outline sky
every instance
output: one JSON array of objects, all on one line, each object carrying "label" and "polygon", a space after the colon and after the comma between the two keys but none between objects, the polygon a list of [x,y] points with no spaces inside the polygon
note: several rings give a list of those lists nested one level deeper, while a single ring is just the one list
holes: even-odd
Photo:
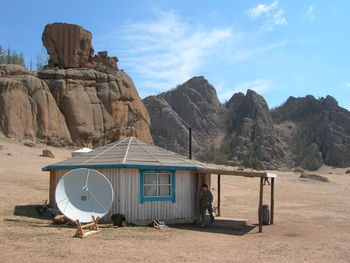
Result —
[{"label": "sky", "polygon": [[195,76],[204,76],[216,89],[221,103],[229,100],[234,93],[253,89],[264,97],[271,109],[285,102],[289,96],[300,97],[310,94],[318,98],[330,95],[339,101],[339,105],[350,110],[350,15],[350,1],[326,0],[311,1],[279,0],[243,1],[181,0],[138,1],[134,0],[122,1],[86,1],[74,0],[46,1],[0,0],[1,11],[0,22],[0,45],[23,53],[27,64],[42,51],[41,35],[46,24],[56,22],[79,24],[92,33],[93,37],[92,42],[95,52],[107,50],[110,56],[115,56],[119,58],[118,66],[131,76],[139,93],[142,98],[171,89]]}]

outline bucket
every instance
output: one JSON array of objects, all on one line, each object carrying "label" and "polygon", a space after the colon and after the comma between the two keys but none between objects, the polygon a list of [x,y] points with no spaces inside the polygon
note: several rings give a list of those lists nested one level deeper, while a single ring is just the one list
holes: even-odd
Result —
[{"label": "bucket", "polygon": [[263,225],[268,225],[269,223],[269,206],[267,205],[263,205]]}]

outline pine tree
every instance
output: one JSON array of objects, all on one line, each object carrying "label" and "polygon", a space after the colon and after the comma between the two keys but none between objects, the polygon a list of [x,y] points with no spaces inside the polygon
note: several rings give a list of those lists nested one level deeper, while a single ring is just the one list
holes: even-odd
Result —
[{"label": "pine tree", "polygon": [[19,64],[23,66],[24,68],[25,66],[25,62],[24,57],[22,52],[21,51],[19,58]]},{"label": "pine tree", "polygon": [[0,44],[0,64],[6,63],[5,62],[5,51]]},{"label": "pine tree", "polygon": [[8,64],[12,64],[12,60],[11,51],[9,47],[7,50],[6,62],[4,63]]}]

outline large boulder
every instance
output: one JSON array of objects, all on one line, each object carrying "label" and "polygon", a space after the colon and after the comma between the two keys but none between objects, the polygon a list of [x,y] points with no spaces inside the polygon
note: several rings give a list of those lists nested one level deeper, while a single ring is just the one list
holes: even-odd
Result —
[{"label": "large boulder", "polygon": [[47,50],[47,51],[50,56],[50,62],[55,66],[59,66],[65,68],[92,67],[90,61],[93,54],[94,50],[91,44],[92,34],[80,26],[71,24],[63,23],[54,23],[46,25],[42,37],[43,44]]}]

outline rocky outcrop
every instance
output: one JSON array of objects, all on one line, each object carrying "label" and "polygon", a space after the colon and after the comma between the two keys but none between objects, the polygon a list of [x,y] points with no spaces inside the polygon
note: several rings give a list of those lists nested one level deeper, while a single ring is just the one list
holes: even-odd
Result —
[{"label": "rocky outcrop", "polygon": [[87,69],[69,69],[65,70],[61,69],[42,70],[38,75],[48,85],[57,105],[65,117],[73,142],[81,146],[98,146],[106,144],[127,136],[130,132],[132,126],[136,136],[147,142],[152,142],[152,138],[150,134],[150,119],[147,111],[143,104],[131,79],[124,71],[117,71],[113,74],[109,74]]},{"label": "rocky outcrop", "polygon": [[[0,79],[0,127],[5,136],[21,139],[37,140],[58,146],[68,145],[72,143],[71,137],[65,122],[65,118],[58,108],[47,84],[43,81],[32,75],[18,75],[6,75]],[[5,69],[5,72],[15,72],[7,70],[7,64],[0,67]],[[21,71],[25,72],[24,67]],[[11,68],[10,64],[8,67]]]},{"label": "rocky outcrop", "polygon": [[[2,131],[6,136],[21,139],[37,140],[58,146],[69,145],[73,143],[79,146],[100,146],[127,136],[133,127],[134,135],[148,142],[153,142],[150,133],[150,119],[147,111],[143,104],[131,79],[124,71],[117,71],[113,74],[108,74],[89,69],[48,69],[40,72],[36,75],[6,75],[0,79],[0,126]],[[3,72],[10,72],[7,65],[2,65]]]},{"label": "rocky outcrop", "polygon": [[308,169],[315,170],[324,163],[328,165],[340,167],[346,167],[350,166],[350,112],[343,108],[339,107],[337,102],[333,97],[329,97],[317,99],[310,95],[303,98],[297,98],[291,97],[282,105],[272,111],[272,116],[277,128],[283,127],[287,123],[292,123],[294,127],[294,132],[289,135],[289,140],[294,142],[292,150],[289,154],[293,156],[296,164]]},{"label": "rocky outcrop", "polygon": [[[150,115],[152,121],[151,130],[152,137],[155,138],[155,144],[163,148],[168,149],[186,156],[188,155],[188,147],[189,137],[188,126],[183,120],[170,106],[166,100],[161,97],[157,96],[151,96],[144,99],[143,101]],[[198,149],[198,144],[194,138],[193,143],[195,149]]]},{"label": "rocky outcrop", "polygon": [[54,23],[46,25],[42,37],[43,44],[47,50],[47,51],[50,56],[50,61],[52,64],[52,66],[60,66],[64,68],[92,67],[90,62],[89,66],[90,58],[93,56],[94,50],[91,44],[92,34],[88,31],[82,28],[81,26],[64,23]]},{"label": "rocky outcrop", "polygon": [[264,98],[252,90],[248,90],[246,94],[241,93],[237,93],[225,104],[228,110],[227,115],[227,135],[224,140],[224,146],[229,155],[233,158],[243,162],[245,165],[254,167],[257,161],[262,161],[265,166],[270,169],[284,167],[290,167],[292,164],[278,144],[278,141],[268,106]]},{"label": "rocky outcrop", "polygon": [[205,77],[200,77],[195,77],[174,89],[164,93],[146,98],[143,100],[150,114],[152,122],[152,127],[151,131],[155,144],[170,150],[186,155],[188,154],[188,127],[191,127],[193,132],[193,153],[198,156],[212,145],[217,145],[217,135],[221,133],[223,129],[221,119],[225,109],[218,100],[215,88],[209,84]]},{"label": "rocky outcrop", "polygon": [[21,66],[17,65],[0,65],[0,131],[6,136],[21,139],[35,140],[58,146],[62,146],[74,144],[80,146],[101,146],[132,134],[147,142],[152,143],[152,137],[150,133],[150,119],[147,111],[130,77],[122,70],[117,69],[117,57],[108,57],[106,50],[93,57],[93,48],[91,44],[91,33],[80,26],[60,23],[46,25],[42,39],[50,57],[49,64],[40,72],[30,72]]},{"label": "rocky outcrop", "polygon": [[42,35],[42,41],[44,46],[45,46],[50,57],[48,68],[52,68],[56,67],[65,69],[72,68],[84,68],[95,69],[100,72],[113,73],[113,71],[118,71],[117,63],[119,58],[115,57],[109,57],[107,51],[101,51],[97,53],[99,54],[94,56],[94,49],[91,43],[92,35],[89,31],[77,25],[64,23],[55,23],[46,25],[46,26]]}]

